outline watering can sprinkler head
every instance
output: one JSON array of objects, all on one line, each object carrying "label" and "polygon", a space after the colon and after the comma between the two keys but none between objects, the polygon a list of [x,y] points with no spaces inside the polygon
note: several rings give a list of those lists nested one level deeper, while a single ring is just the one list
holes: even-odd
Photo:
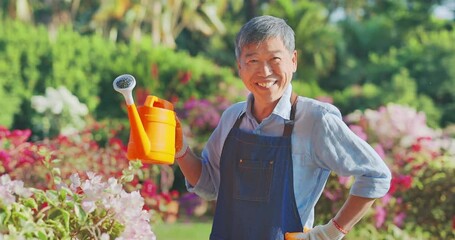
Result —
[{"label": "watering can sprinkler head", "polygon": [[136,80],[135,79],[132,75],[128,74],[124,74],[119,76],[113,81],[113,86],[115,90],[123,95],[125,99],[127,105],[131,105],[135,103],[134,102],[132,95],[132,91],[136,84]]}]

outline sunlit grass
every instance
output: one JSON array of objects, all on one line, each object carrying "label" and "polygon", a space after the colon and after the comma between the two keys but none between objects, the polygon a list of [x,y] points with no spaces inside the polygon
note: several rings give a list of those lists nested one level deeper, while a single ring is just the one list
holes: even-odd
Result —
[{"label": "sunlit grass", "polygon": [[188,223],[182,222],[175,223],[169,223],[171,224],[164,223],[160,223],[153,226],[153,231],[156,235],[158,240],[208,240],[210,235],[211,227],[211,222],[203,222],[205,223],[195,222]]}]

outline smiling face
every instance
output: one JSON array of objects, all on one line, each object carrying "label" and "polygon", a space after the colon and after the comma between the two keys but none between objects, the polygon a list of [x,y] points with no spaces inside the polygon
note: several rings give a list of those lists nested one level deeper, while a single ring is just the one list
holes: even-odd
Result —
[{"label": "smiling face", "polygon": [[258,44],[248,44],[243,47],[237,62],[240,77],[246,87],[254,96],[255,100],[263,105],[264,104],[274,104],[276,105],[291,81],[293,74],[296,70],[297,66],[297,53],[295,50],[291,53],[287,49],[279,37],[274,37],[264,40]]}]

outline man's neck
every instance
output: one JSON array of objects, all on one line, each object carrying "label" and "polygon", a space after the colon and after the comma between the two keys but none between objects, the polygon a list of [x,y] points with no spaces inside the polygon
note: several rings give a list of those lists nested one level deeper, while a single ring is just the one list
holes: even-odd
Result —
[{"label": "man's neck", "polygon": [[256,101],[253,100],[252,107],[251,111],[253,116],[254,116],[258,123],[260,123],[272,113],[278,102],[278,101],[271,103],[261,104]]}]

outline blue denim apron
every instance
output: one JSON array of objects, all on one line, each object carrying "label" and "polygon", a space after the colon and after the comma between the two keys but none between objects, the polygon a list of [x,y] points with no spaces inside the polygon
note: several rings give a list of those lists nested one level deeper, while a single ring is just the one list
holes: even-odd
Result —
[{"label": "blue denim apron", "polygon": [[285,232],[302,232],[303,228],[296,205],[293,186],[293,176],[291,138],[295,113],[295,100],[297,96],[293,94],[292,101],[291,120],[287,122],[284,129],[283,136],[276,137],[259,135],[245,132],[239,128],[243,113],[237,120],[226,139],[223,149],[220,162],[220,186],[210,240],[275,240],[284,239]]}]

